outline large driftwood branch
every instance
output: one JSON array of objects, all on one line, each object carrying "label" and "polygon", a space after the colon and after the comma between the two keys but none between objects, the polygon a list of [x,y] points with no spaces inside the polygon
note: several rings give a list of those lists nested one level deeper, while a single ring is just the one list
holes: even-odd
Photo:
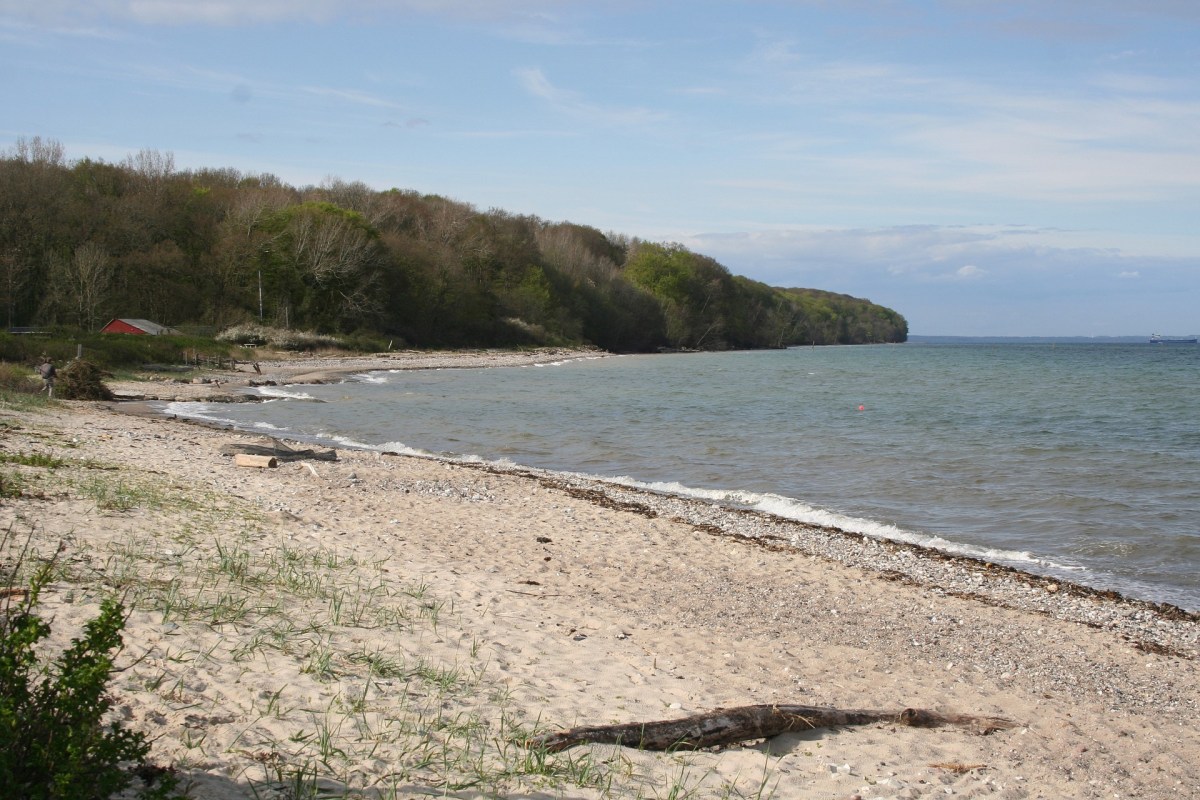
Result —
[{"label": "large driftwood branch", "polygon": [[882,722],[917,727],[960,726],[984,734],[1014,727],[1018,724],[1006,718],[939,713],[921,709],[907,708],[899,711],[883,710],[853,710],[801,705],[752,705],[714,711],[675,720],[575,728],[566,731],[539,736],[525,742],[527,747],[543,747],[549,751],[559,751],[584,743],[613,744],[649,750],[697,749],[773,737],[781,733],[831,727],[872,724]]},{"label": "large driftwood branch", "polygon": [[266,445],[247,443],[230,443],[221,447],[220,452],[224,455],[236,455],[241,454],[274,458],[280,462],[287,462],[305,460],[338,461],[336,450],[322,451],[311,449],[302,449],[294,448],[280,441],[272,439],[272,445]]}]

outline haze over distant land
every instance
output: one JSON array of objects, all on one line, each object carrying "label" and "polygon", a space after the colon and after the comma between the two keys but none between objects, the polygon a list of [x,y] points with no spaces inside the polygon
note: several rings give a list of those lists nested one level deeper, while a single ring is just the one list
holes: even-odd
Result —
[{"label": "haze over distant land", "polygon": [[909,341],[916,344],[1029,344],[1052,343],[1083,344],[1149,344],[1149,336],[1097,336],[1093,337],[1073,336],[1057,336],[1053,337],[1033,336],[989,336],[919,335],[909,337]]},{"label": "haze over distant land", "polygon": [[447,196],[467,203],[685,245],[742,275],[776,286],[807,286],[864,297],[902,313],[914,335],[1045,336],[1183,335],[1199,333],[1200,261],[1200,50],[1200,5],[1162,0],[844,3],[583,2],[579,0],[392,0],[221,3],[199,0],[148,3],[9,0],[0,6],[0,71],[16,78],[0,83],[0,151],[34,135],[62,141],[68,157],[119,161],[146,148],[172,154],[179,169],[220,168],[274,174],[292,185],[320,184],[330,177]]}]

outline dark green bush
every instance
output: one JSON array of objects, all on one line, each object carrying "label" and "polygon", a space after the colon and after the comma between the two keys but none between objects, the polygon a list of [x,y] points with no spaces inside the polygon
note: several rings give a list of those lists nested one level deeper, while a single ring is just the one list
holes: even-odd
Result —
[{"label": "dark green bush", "polygon": [[[49,664],[38,656],[38,643],[51,633],[50,625],[34,613],[39,594],[52,573],[49,563],[37,572],[26,591],[14,589],[15,566],[10,569],[0,605],[0,797],[33,800],[103,800],[129,787],[134,781],[133,769],[148,775],[156,770],[145,761],[151,747],[142,733],[122,729],[117,722],[103,722],[113,702],[105,690],[113,669],[113,652],[120,650],[125,619],[122,603],[110,597],[101,604],[99,615],[86,625],[83,634]],[[153,786],[143,784],[139,798],[168,798],[175,788],[175,779],[163,773]]]},{"label": "dark green bush", "polygon": [[357,331],[351,334],[340,337],[341,349],[353,352],[368,353],[379,353],[407,347],[406,343],[402,337],[386,337],[366,331]]},{"label": "dark green bush", "polygon": [[146,364],[181,364],[185,359],[185,352],[213,358],[245,357],[241,349],[227,342],[218,342],[208,338],[177,335],[132,335],[87,333],[71,330],[53,330],[45,336],[16,335],[0,333],[0,360],[33,366],[38,363],[42,355],[47,355],[58,364],[64,364],[80,355],[105,369],[137,369]]}]

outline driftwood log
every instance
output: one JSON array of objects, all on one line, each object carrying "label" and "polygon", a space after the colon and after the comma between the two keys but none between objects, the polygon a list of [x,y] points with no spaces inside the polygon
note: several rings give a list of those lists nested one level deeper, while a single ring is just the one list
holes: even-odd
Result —
[{"label": "driftwood log", "polygon": [[294,448],[280,441],[273,439],[270,445],[243,443],[232,443],[224,445],[221,449],[222,454],[235,456],[239,454],[270,457],[274,458],[279,462],[288,462],[304,460],[338,461],[336,450],[321,451],[305,448]]},{"label": "driftwood log", "polygon": [[235,453],[234,458],[235,466],[261,468],[272,468],[276,467],[278,463],[276,457],[267,455],[256,455],[244,453]]},{"label": "driftwood log", "polygon": [[958,726],[983,734],[1016,727],[1017,723],[1004,718],[941,713],[920,709],[908,708],[901,710],[854,710],[802,705],[752,705],[714,711],[675,720],[575,728],[563,732],[546,734],[525,741],[525,747],[559,751],[584,743],[613,744],[649,750],[698,749],[773,737],[783,733],[822,728],[872,724],[881,722],[916,727]]}]

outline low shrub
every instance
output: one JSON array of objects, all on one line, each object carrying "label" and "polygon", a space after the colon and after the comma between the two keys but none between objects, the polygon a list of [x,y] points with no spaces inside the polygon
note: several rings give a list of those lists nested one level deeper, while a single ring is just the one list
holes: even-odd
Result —
[{"label": "low shrub", "polygon": [[38,596],[52,574],[52,562],[35,572],[28,589],[14,588],[14,577],[19,570],[20,563],[8,568],[0,598],[0,797],[33,800],[103,800],[132,786],[135,775],[157,775],[157,781],[142,784],[138,798],[171,798],[176,782],[173,776],[146,763],[150,747],[144,734],[121,728],[118,722],[103,722],[113,703],[105,691],[113,669],[113,654],[121,648],[125,616],[122,604],[111,597],[102,602],[98,616],[86,624],[82,635],[48,664],[38,644],[51,633],[51,625],[35,613]]},{"label": "low shrub", "polygon": [[40,378],[28,367],[21,365],[4,362],[0,362],[0,391],[27,394],[37,394],[41,389],[43,384]]},{"label": "low shrub", "polygon": [[280,350],[309,352],[321,349],[343,349],[342,343],[337,337],[313,332],[298,331],[248,324],[230,328],[218,334],[215,340],[247,346],[269,346]]},{"label": "low shrub", "polygon": [[17,498],[22,496],[24,492],[24,481],[18,472],[9,472],[4,470],[0,470],[0,499],[5,498]]},{"label": "low shrub", "polygon": [[389,338],[375,333],[363,331],[357,331],[340,338],[342,349],[360,353],[378,353],[407,348],[407,343],[403,338],[398,336]]},{"label": "low shrub", "polygon": [[217,341],[228,342],[244,346],[250,346],[254,347],[264,345],[268,343],[271,329],[262,326],[250,324],[242,324],[225,329],[214,336]]},{"label": "low shrub", "polygon": [[77,357],[82,356],[105,369],[137,369],[147,364],[178,364],[183,361],[185,353],[199,354],[208,358],[243,357],[228,345],[208,338],[179,335],[135,335],[87,333],[75,330],[61,330],[37,337],[0,333],[0,360],[18,364],[35,365],[44,354],[59,364],[64,364]]}]

